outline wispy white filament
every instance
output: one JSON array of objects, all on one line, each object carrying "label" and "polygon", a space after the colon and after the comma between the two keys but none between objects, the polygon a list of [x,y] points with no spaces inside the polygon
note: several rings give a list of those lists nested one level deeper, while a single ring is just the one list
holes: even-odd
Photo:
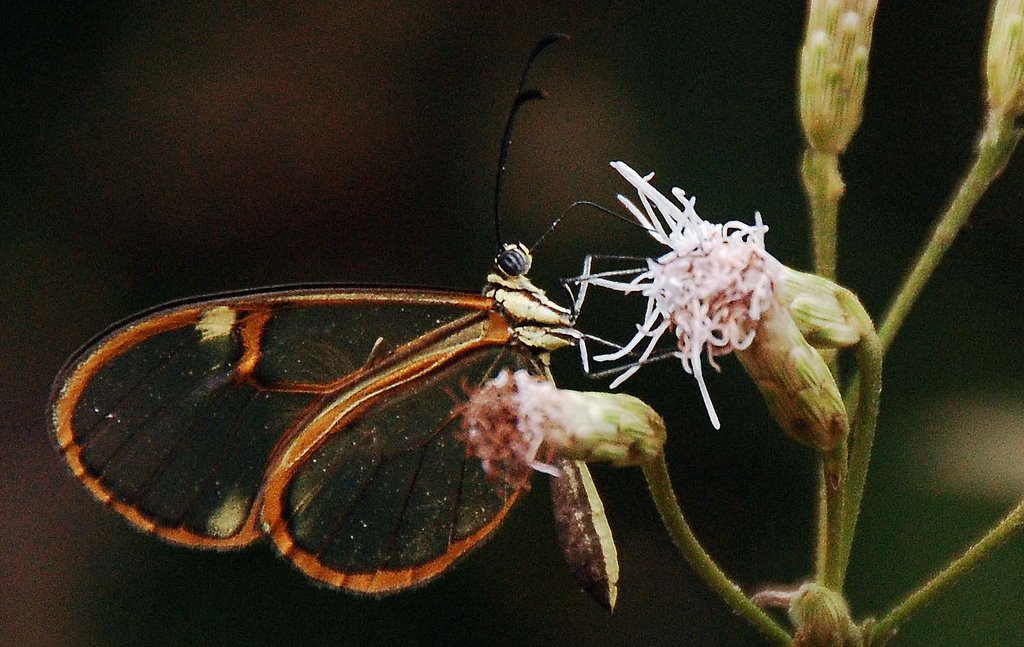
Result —
[{"label": "wispy white filament", "polygon": [[587,284],[628,293],[638,292],[648,299],[644,318],[633,337],[612,353],[594,356],[595,361],[614,361],[639,353],[612,383],[613,389],[630,377],[651,356],[665,332],[674,331],[682,365],[697,381],[712,424],[719,429],[720,423],[703,378],[701,355],[706,354],[710,365],[717,370],[714,357],[747,348],[753,342],[759,320],[774,304],[774,289],[783,266],[764,249],[764,233],[768,230],[757,213],[753,225],[732,221],[722,224],[711,223],[700,218],[694,209],[695,199],[677,187],[671,191],[678,205],[649,184],[654,175],[641,176],[623,162],[612,162],[611,166],[637,189],[640,206],[620,194],[618,200],[656,241],[670,248],[669,252],[656,259],[648,259],[646,268],[638,268],[632,278],[626,273],[616,273],[615,278],[597,276],[581,278],[581,291]]}]

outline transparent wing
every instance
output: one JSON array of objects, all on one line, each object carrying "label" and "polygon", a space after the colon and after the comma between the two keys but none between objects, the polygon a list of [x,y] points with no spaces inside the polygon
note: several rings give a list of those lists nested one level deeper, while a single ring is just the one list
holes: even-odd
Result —
[{"label": "transparent wing", "polygon": [[179,543],[224,548],[246,544],[260,535],[257,505],[269,467],[332,394],[343,392],[345,385],[378,378],[397,357],[418,357],[426,348],[445,349],[444,335],[461,336],[462,346],[449,351],[458,355],[474,345],[505,344],[508,330],[484,297],[442,292],[317,287],[303,290],[285,289],[227,295],[169,305],[119,324],[80,351],[57,378],[51,401],[52,426],[56,441],[74,474],[102,501],[143,529]]}]

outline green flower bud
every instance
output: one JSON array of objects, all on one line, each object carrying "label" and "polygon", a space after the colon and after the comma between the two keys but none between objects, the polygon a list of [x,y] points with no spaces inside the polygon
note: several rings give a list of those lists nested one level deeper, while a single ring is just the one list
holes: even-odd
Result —
[{"label": "green flower bud", "polygon": [[821,276],[784,267],[776,292],[777,300],[786,307],[805,339],[817,349],[839,349],[848,348],[859,342],[862,336],[861,324],[849,311],[846,305],[847,300],[857,298],[848,290]]},{"label": "green flower bud", "polygon": [[797,629],[792,643],[793,647],[846,647],[861,644],[859,630],[850,617],[848,605],[841,595],[815,583],[805,583],[790,597],[788,613],[792,622]]},{"label": "green flower bud", "polygon": [[556,422],[566,434],[556,441],[557,452],[560,457],[589,462],[598,461],[609,462],[616,466],[635,466],[640,465],[661,454],[666,436],[665,424],[661,416],[639,398],[623,393],[560,391],[562,418]]},{"label": "green flower bud", "polygon": [[867,78],[868,60],[877,0],[810,0],[805,39],[801,50],[799,82],[800,114],[805,134],[812,147],[823,152],[838,154],[845,150],[861,121]]},{"label": "green flower bud", "polygon": [[772,415],[790,438],[823,452],[833,450],[848,434],[849,424],[844,404],[833,376],[821,354],[806,341],[793,319],[784,307],[775,307],[762,314],[756,336],[747,348],[736,351],[736,355],[761,392]]},{"label": "green flower bud", "polygon": [[1024,29],[1024,0],[997,0],[994,6],[991,20],[985,67],[987,86],[987,100],[990,111],[1014,118],[1024,113],[1024,42],[1022,42],[1022,29]]}]

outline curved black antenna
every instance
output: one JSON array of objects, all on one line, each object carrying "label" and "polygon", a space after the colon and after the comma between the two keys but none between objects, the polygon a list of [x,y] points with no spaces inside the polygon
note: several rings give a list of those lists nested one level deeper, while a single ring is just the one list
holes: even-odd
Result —
[{"label": "curved black antenna", "polygon": [[546,48],[555,43],[570,40],[567,34],[557,32],[546,35],[537,43],[529,56],[520,79],[517,92],[521,93],[525,88],[527,78],[532,65],[538,57]]},{"label": "curved black antenna", "polygon": [[537,90],[525,90],[518,93],[515,99],[507,121],[499,153],[499,161],[495,185],[494,212],[494,217],[497,247],[500,248],[503,242],[500,224],[500,208],[501,198],[508,161],[509,151],[514,130],[515,117],[522,105],[530,101],[548,98],[545,92]]},{"label": "curved black antenna", "polygon": [[531,67],[540,54],[551,45],[569,38],[566,34],[554,33],[546,36],[537,43],[528,58],[519,82],[515,99],[506,123],[499,153],[499,160],[495,186],[494,215],[496,237],[498,249],[502,244],[502,239],[500,221],[500,209],[501,195],[506,171],[516,115],[523,104],[532,100],[546,98],[546,94],[542,91],[536,90],[527,90],[525,86]]},{"label": "curved black antenna", "polygon": [[635,220],[616,212],[609,208],[598,203],[587,200],[579,200],[574,202],[561,213],[552,223],[548,228],[535,242],[530,248],[531,252],[537,248],[540,244],[560,223],[571,211],[578,207],[585,206],[591,207],[631,225],[639,228],[649,233],[650,230]]}]

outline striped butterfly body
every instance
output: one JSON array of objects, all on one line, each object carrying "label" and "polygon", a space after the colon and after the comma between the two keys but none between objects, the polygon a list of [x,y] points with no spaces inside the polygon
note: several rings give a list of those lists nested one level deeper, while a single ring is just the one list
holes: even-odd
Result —
[{"label": "striped butterfly body", "polygon": [[238,548],[268,534],[277,549],[308,576],[330,585],[360,592],[385,593],[413,586],[439,574],[499,525],[520,492],[497,489],[458,441],[455,395],[508,367],[547,376],[549,352],[574,343],[569,312],[549,299],[522,274],[503,274],[510,260],[530,260],[523,246],[506,246],[482,296],[441,291],[321,286],[228,294],[171,304],[120,323],[81,350],[58,376],[51,402],[52,427],[59,448],[75,475],[101,500],[142,529],[176,543],[213,548]]}]

